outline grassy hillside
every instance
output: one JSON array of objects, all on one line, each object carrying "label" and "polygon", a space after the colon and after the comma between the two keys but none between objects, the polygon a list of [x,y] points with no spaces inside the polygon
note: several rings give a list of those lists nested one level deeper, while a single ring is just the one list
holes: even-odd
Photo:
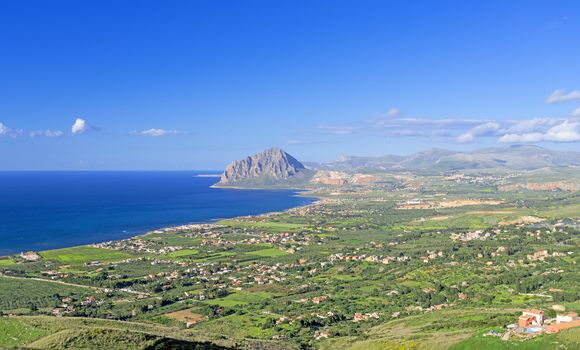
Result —
[{"label": "grassy hillside", "polygon": [[372,350],[393,349],[423,349],[427,350],[448,349],[452,350],[491,349],[505,350],[512,349],[577,349],[580,344],[580,329],[573,329],[553,335],[544,335],[531,340],[521,341],[502,341],[497,337],[483,336],[488,330],[501,330],[506,322],[510,322],[519,310],[491,309],[465,309],[461,310],[446,310],[435,313],[405,318],[384,323],[370,329],[361,336],[357,337],[341,337],[320,342],[320,349],[335,350],[343,349],[347,350],[364,349]]},{"label": "grassy hillside", "polygon": [[249,339],[241,339],[237,342],[226,340],[221,336],[209,336],[196,331],[145,323],[127,322],[81,318],[68,318],[38,317],[0,317],[0,348],[65,349],[99,348],[108,349],[186,349],[213,350],[237,348],[250,349],[256,348],[269,349],[288,349],[282,344]]}]

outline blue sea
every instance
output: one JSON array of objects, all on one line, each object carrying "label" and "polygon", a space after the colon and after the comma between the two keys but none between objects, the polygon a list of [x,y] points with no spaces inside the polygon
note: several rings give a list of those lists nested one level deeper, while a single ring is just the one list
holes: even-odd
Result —
[{"label": "blue sea", "polygon": [[209,187],[219,180],[214,177],[197,177],[204,172],[183,172],[0,172],[0,255],[12,254],[30,250],[45,250],[126,238],[158,228],[196,222],[206,222],[218,219],[283,210],[313,202],[313,198],[298,196],[295,190],[253,190],[217,189]]}]

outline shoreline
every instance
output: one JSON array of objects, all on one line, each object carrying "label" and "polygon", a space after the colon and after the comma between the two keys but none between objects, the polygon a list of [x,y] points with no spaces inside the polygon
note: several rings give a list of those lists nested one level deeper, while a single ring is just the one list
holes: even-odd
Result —
[{"label": "shoreline", "polygon": [[55,250],[87,246],[108,242],[123,241],[121,240],[131,239],[146,235],[154,231],[171,229],[189,225],[212,224],[224,220],[229,220],[251,216],[260,216],[286,212],[298,208],[306,207],[310,205],[315,205],[321,202],[322,198],[315,196],[307,196],[303,193],[312,193],[312,190],[304,189],[297,189],[281,188],[277,189],[267,188],[254,188],[232,187],[215,187],[211,184],[210,188],[232,189],[239,190],[281,190],[294,191],[293,196],[298,197],[310,198],[314,200],[310,203],[294,206],[288,208],[283,210],[272,211],[255,214],[233,216],[231,217],[213,218],[208,220],[192,222],[160,227],[152,229],[146,232],[139,233],[125,238],[95,242],[78,245],[65,246],[57,248],[45,250],[24,250],[19,253],[7,254],[6,255],[0,254],[0,259],[7,258],[14,256],[18,256],[23,253],[28,252],[40,253]]},{"label": "shoreline", "polygon": [[226,189],[247,190],[271,190],[275,191],[278,190],[301,191],[306,192],[311,191],[313,190],[303,188],[283,187],[253,187],[231,186],[218,186],[219,182],[218,182],[208,187],[215,189]]}]

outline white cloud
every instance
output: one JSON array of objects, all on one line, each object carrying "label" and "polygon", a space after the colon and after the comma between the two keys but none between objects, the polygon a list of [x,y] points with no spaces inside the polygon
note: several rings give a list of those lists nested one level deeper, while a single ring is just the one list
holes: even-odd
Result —
[{"label": "white cloud", "polygon": [[468,132],[458,136],[456,139],[456,142],[461,143],[468,143],[472,142],[475,138],[476,137],[472,134]]},{"label": "white cloud", "polygon": [[517,143],[538,142],[543,141],[543,134],[541,133],[528,133],[524,134],[506,134],[499,138],[497,142],[504,143]]},{"label": "white cloud", "polygon": [[456,138],[456,142],[461,143],[468,143],[473,141],[478,136],[487,136],[496,132],[501,128],[500,124],[493,122],[487,122],[474,127],[466,132],[460,135]]},{"label": "white cloud", "polygon": [[88,129],[88,126],[85,120],[81,118],[77,118],[71,128],[71,133],[74,135],[80,134],[84,132]]},{"label": "white cloud", "polygon": [[0,122],[0,137],[10,137],[15,138],[22,135],[23,131],[22,129],[13,129]]},{"label": "white cloud", "polygon": [[564,121],[563,119],[549,118],[536,118],[534,119],[516,121],[508,128],[507,133],[516,133],[514,134],[523,133],[527,133],[537,131],[544,131],[551,127],[556,125]]},{"label": "white cloud", "polygon": [[323,130],[324,133],[334,135],[349,135],[354,133],[355,131],[355,127],[345,126],[321,125],[318,128],[318,129]]},{"label": "white cloud", "polygon": [[571,91],[567,93],[565,89],[558,89],[554,91],[546,98],[546,103],[553,104],[563,102],[576,100],[580,100],[580,91],[576,90]]},{"label": "white cloud", "polygon": [[[487,120],[449,117],[440,119],[436,118],[405,116],[398,108],[392,108],[386,112],[378,115],[373,118],[357,124],[353,126],[343,125],[322,125],[318,126],[320,133],[331,135],[346,135],[357,134],[372,135],[380,137],[456,137],[459,133],[487,122]],[[474,130],[479,133],[478,129]]]},{"label": "white cloud", "polygon": [[388,118],[382,117],[378,117],[372,121],[375,127],[400,127],[427,128],[440,127],[452,129],[453,128],[460,128],[474,126],[482,123],[484,121],[471,119],[458,119],[454,118],[436,119],[416,117],[405,117],[401,118],[393,117]]},{"label": "white cloud", "polygon": [[565,121],[563,123],[553,127],[546,133],[546,140],[550,141],[559,142],[569,142],[580,141],[580,122]]},{"label": "white cloud", "polygon": [[385,115],[388,117],[394,117],[399,115],[400,114],[400,110],[397,108],[392,108],[388,110]]},{"label": "white cloud", "polygon": [[580,141],[580,122],[576,121],[566,120],[550,128],[544,132],[533,132],[517,134],[515,133],[508,133],[499,138],[498,142],[505,143],[530,142],[576,142]]},{"label": "white cloud", "polygon": [[188,133],[182,131],[176,130],[168,130],[157,128],[152,128],[147,130],[139,131],[133,131],[132,134],[144,136],[155,137],[167,136],[176,135],[184,135]]},{"label": "white cloud", "polygon": [[[345,125],[318,125],[319,132],[330,135],[347,135],[356,134],[380,137],[440,137],[460,143],[471,143],[479,137],[499,137],[498,142],[574,142],[579,141],[580,107],[574,110],[568,118],[560,117],[551,117],[522,120],[483,119],[450,117],[444,118],[436,118],[406,115],[397,108],[393,108],[381,114],[377,114],[374,118]],[[576,100],[580,100],[580,90],[567,91],[563,89],[554,91],[546,100],[547,103],[555,103]]]},{"label": "white cloud", "polygon": [[41,130],[31,131],[29,135],[30,135],[31,138],[40,137],[47,137],[51,138],[60,137],[64,135],[64,132],[59,130],[52,130],[46,129],[48,130]]},{"label": "white cloud", "polygon": [[307,144],[312,142],[300,140],[288,140],[286,143],[286,144],[290,145],[294,145]]}]

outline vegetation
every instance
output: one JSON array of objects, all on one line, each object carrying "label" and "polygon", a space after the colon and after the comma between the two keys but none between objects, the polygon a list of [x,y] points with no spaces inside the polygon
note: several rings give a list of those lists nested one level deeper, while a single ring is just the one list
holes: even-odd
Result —
[{"label": "vegetation", "polygon": [[131,255],[122,252],[86,246],[68,248],[46,251],[41,253],[42,257],[48,260],[55,260],[64,263],[72,263],[79,264],[95,261],[113,261],[126,259],[131,257]]},{"label": "vegetation", "polygon": [[[548,319],[563,311],[580,312],[580,290],[578,265],[580,222],[579,191],[572,189],[580,174],[577,169],[553,169],[549,172],[445,173],[436,175],[396,174],[372,174],[377,179],[371,183],[315,187],[309,195],[319,196],[321,202],[284,212],[157,231],[126,240],[41,252],[41,261],[26,261],[21,255],[0,259],[0,311],[4,316],[0,318],[0,347],[59,348],[105,347],[110,348],[190,348],[333,349],[578,349],[578,328],[534,337],[516,333],[507,341],[496,336],[509,333],[506,326],[516,322],[523,308],[543,309]],[[566,180],[566,190],[552,184]],[[545,182],[556,189],[543,190]]]},{"label": "vegetation", "polygon": [[28,309],[35,311],[41,308],[45,308],[60,304],[63,297],[75,296],[79,297],[87,294],[87,288],[70,286],[61,284],[34,280],[15,278],[0,277],[0,310],[6,312],[7,310]]},{"label": "vegetation", "polygon": [[8,258],[0,258],[0,266],[4,266],[13,265],[15,263],[12,259]]},{"label": "vegetation", "polygon": [[7,347],[16,347],[23,346],[31,342],[48,334],[48,333],[45,329],[33,327],[17,319],[5,318],[0,318],[0,346]]}]

